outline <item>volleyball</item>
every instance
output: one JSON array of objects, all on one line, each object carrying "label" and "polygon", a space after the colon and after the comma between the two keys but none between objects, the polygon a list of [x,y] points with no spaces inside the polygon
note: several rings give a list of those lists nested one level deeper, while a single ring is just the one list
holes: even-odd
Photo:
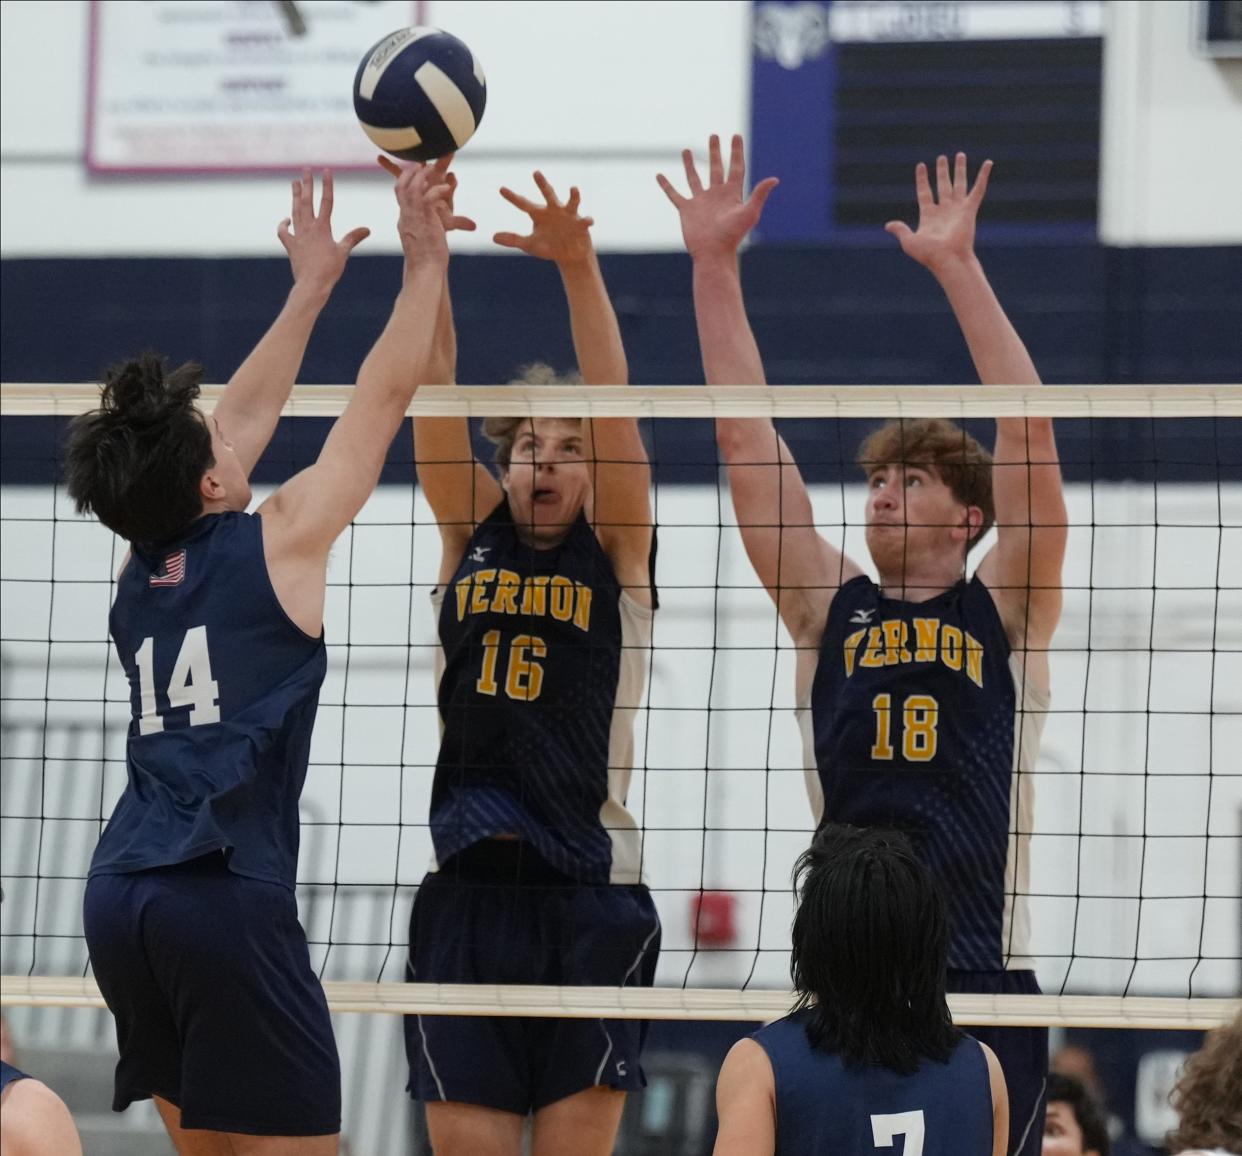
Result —
[{"label": "volleyball", "polygon": [[390,34],[371,47],[360,62],[354,81],[354,108],[360,124],[373,143],[386,152],[405,160],[427,161],[461,149],[476,131],[486,104],[486,80],[477,58],[460,39],[433,27],[409,27]]}]

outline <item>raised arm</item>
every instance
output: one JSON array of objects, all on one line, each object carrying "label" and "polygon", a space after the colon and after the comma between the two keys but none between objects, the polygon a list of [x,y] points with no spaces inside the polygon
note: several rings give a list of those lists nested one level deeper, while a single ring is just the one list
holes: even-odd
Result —
[{"label": "raised arm", "polygon": [[[592,218],[579,215],[580,192],[574,187],[563,204],[543,174],[536,171],[533,178],[544,200],[542,206],[504,187],[500,195],[529,216],[533,227],[529,236],[504,231],[493,236],[496,243],[556,263],[567,296],[576,358],[586,385],[628,384],[628,367],[618,323],[590,237]],[[607,418],[584,422],[587,460],[593,464],[593,519],[600,542],[611,559],[621,583],[643,604],[650,603],[649,561],[653,531],[650,495],[650,467],[636,418]]]},{"label": "raised arm", "polygon": [[333,181],[331,170],[324,170],[319,212],[314,209],[314,179],[309,169],[293,182],[291,217],[281,222],[276,232],[290,259],[294,284],[279,316],[230,380],[216,406],[216,419],[228,431],[238,458],[248,475],[266,449],[298,374],[313,327],[339,279],[354,247],[369,235],[369,228],[354,228],[337,243],[332,235]]},{"label": "raised arm", "polygon": [[[1012,643],[1037,652],[1045,650],[1060,618],[1062,571],[1067,536],[1067,516],[1052,420],[1047,418],[998,418],[992,480],[998,537],[996,546],[980,563],[978,574],[992,591]],[[977,216],[985,194],[993,163],[985,160],[972,187],[968,184],[966,155],[957,153],[952,174],[945,155],[937,160],[937,196],[933,196],[927,168],[921,163],[915,170],[919,217],[917,232],[900,222],[890,222],[885,228],[898,238],[904,251],[933,274],[945,293],[961,329],[981,382],[988,385],[1040,385],[1040,379],[1026,348],[1002,308],[973,249]]]},{"label": "raised arm", "polygon": [[404,172],[395,187],[400,208],[398,227],[405,258],[403,283],[388,323],[360,369],[356,388],[342,416],[334,423],[316,463],[292,478],[263,504],[265,547],[274,583],[286,609],[312,602],[307,615],[293,615],[300,624],[315,619],[314,596],[317,590],[318,617],[322,614],[323,567],[332,544],[361,508],[376,485],[387,452],[418,384],[426,377],[448,253],[445,237],[447,185],[431,170],[420,166]]},{"label": "raised arm", "polygon": [[[789,450],[769,419],[719,419],[716,424],[718,446],[726,464],[735,512],[746,552],[797,646],[817,646],[835,589],[861,570],[815,530],[812,508],[805,484]],[[656,179],[680,215],[683,239],[692,258],[695,311],[706,380],[709,385],[765,384],[763,366],[744,306],[737,249],[759,219],[766,198],[777,183],[773,177],[763,181],[744,199],[744,152],[741,136],[734,136],[728,174],[724,170],[719,139],[713,135],[709,147],[709,184],[704,188],[689,149],[682,154],[690,195],[683,197],[661,173]]]}]

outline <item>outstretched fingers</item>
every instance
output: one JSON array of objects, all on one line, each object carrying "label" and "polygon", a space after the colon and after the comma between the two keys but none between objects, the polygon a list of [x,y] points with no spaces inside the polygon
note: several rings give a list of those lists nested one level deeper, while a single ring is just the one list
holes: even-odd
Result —
[{"label": "outstretched fingers", "polygon": [[718,135],[712,134],[709,139],[709,177],[711,186],[716,186],[724,182],[724,173],[720,139]]},{"label": "outstretched fingers", "polygon": [[920,162],[916,165],[916,198],[921,213],[933,207],[935,203],[930,184],[928,169],[926,163]]},{"label": "outstretched fingers", "polygon": [[743,138],[740,134],[734,134],[731,143],[731,151],[727,179],[728,183],[742,185],[745,177],[745,154]]},{"label": "outstretched fingers", "polygon": [[547,208],[560,208],[560,202],[552,186],[542,172],[536,170],[533,175],[534,181],[544,198]]},{"label": "outstretched fingers", "polygon": [[681,195],[674,187],[667,177],[661,173],[656,173],[656,179],[658,184],[669,200],[676,208],[680,209],[686,202],[686,198]]},{"label": "outstretched fingers", "polygon": [[942,154],[937,157],[936,166],[936,197],[937,203],[942,203],[951,196],[953,190],[950,178],[948,158]]},{"label": "outstretched fingers", "polygon": [[993,167],[993,161],[987,158],[982,164],[979,170],[974,185],[969,192],[969,198],[976,206],[981,202],[986,192],[991,171]]},{"label": "outstretched fingers", "polygon": [[532,215],[540,209],[531,201],[512,190],[506,187],[501,187],[499,191],[502,197],[523,212]]},{"label": "outstretched fingers", "polygon": [[334,205],[334,183],[333,174],[330,169],[324,169],[322,176],[322,184],[318,219],[330,220]]},{"label": "outstretched fingers", "polygon": [[691,196],[695,196],[703,192],[703,186],[698,173],[691,150],[687,148],[682,151],[683,164]]},{"label": "outstretched fingers", "polygon": [[769,177],[761,181],[752,191],[746,203],[748,208],[752,210],[756,218],[761,214],[763,207],[771,193],[780,183],[777,177]]}]

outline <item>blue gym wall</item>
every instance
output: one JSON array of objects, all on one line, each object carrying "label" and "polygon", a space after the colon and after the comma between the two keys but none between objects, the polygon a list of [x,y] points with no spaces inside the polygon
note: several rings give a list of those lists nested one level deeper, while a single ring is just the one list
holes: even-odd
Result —
[{"label": "blue gym wall", "polygon": [[[1242,381],[1242,248],[1110,248],[1093,242],[991,246],[982,255],[998,292],[1048,383],[1217,383]],[[285,259],[11,259],[0,262],[0,379],[8,382],[91,381],[110,363],[146,349],[205,364],[207,381],[226,381],[275,315],[290,283]],[[771,383],[785,384],[954,384],[975,380],[965,347],[937,285],[881,234],[880,242],[826,247],[756,246],[742,257],[748,306]],[[456,256],[451,277],[459,337],[459,378],[464,384],[504,382],[523,364],[541,358],[564,370],[574,363],[567,316],[556,270],[543,263],[506,257]],[[1201,480],[1242,476],[1242,435],[1222,422],[1103,422],[1062,424],[1061,443],[1069,477]],[[702,381],[686,257],[677,254],[605,255],[602,263],[623,328],[633,382],[644,386]],[[351,262],[312,339],[300,379],[307,383],[349,383],[387,316],[401,274],[398,258],[357,256]],[[714,451],[706,422],[660,422],[654,450],[665,482],[709,480]],[[3,423],[3,479],[12,482],[49,480],[53,444],[52,423]],[[838,438],[823,427],[789,422],[784,429],[809,477],[827,479],[839,472]],[[284,423],[259,479],[274,481],[313,452],[324,433],[323,422]],[[395,442],[387,481],[409,478],[408,438]],[[844,430],[841,443],[850,454],[857,434]]]}]

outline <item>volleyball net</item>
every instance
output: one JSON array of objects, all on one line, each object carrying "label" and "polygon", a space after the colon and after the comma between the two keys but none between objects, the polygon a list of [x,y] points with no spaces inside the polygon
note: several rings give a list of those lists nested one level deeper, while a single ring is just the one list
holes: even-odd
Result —
[{"label": "volleyball net", "polygon": [[[383,483],[332,553],[325,620],[329,659],[303,798],[298,900],[314,960],[335,1010],[649,1018],[770,1019],[788,1010],[791,868],[813,834],[801,739],[794,717],[794,648],[745,556],[712,434],[714,417],[773,417],[807,478],[820,533],[870,570],[863,534],[864,478],[853,462],[861,436],[887,418],[957,419],[990,447],[994,417],[1056,417],[1070,523],[1062,619],[1050,652],[1052,691],[1039,760],[1010,819],[1026,861],[1013,887],[1030,912],[1030,950],[1044,997],[953,996],[961,1022],[1212,1026],[1237,1010],[1242,969],[1242,388],[1227,386],[983,388],[424,387],[410,412],[431,416],[640,417],[652,464],[660,598],[634,730],[636,751],[627,808],[641,826],[643,871],[664,925],[655,989],[546,988],[403,984],[410,904],[433,855],[427,815],[440,734],[434,679],[436,625],[429,599],[440,562],[440,533],[413,476],[408,425],[397,440]],[[0,757],[2,764],[0,965],[4,1003],[100,1006],[80,925],[89,857],[124,785],[129,688],[107,638],[108,611],[125,546],[95,522],[75,515],[58,476],[65,421],[97,404],[96,386],[3,386],[4,467],[0,498]],[[273,482],[310,463],[349,390],[303,386],[296,390],[263,466]]]}]

